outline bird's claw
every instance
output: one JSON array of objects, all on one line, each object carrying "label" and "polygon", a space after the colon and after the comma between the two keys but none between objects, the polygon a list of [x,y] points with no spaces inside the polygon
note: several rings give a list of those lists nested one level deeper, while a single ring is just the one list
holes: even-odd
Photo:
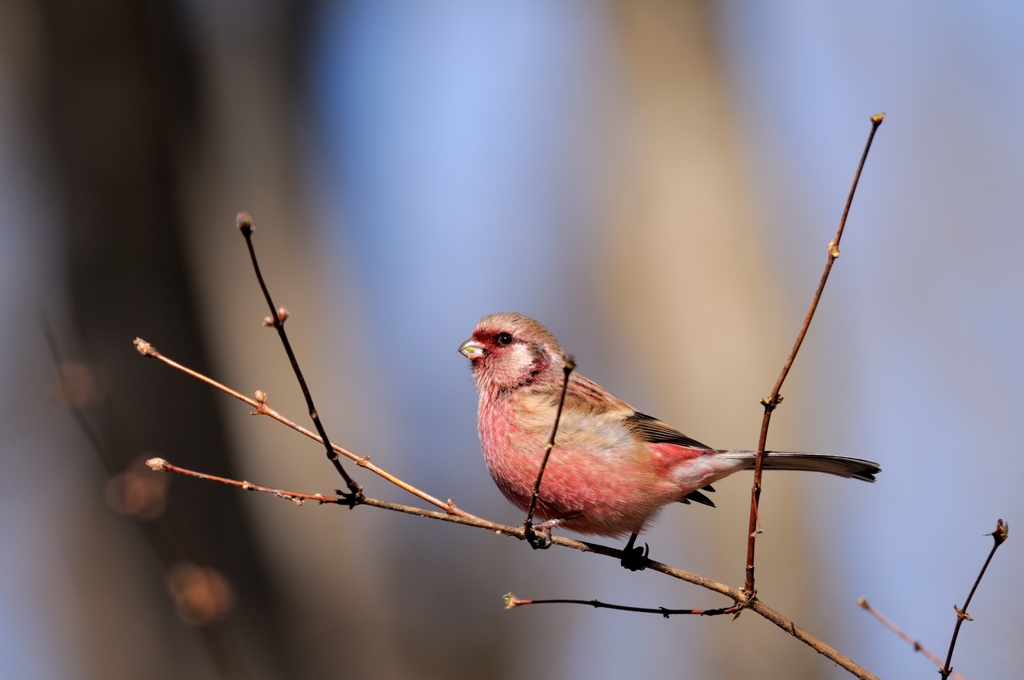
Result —
[{"label": "bird's claw", "polygon": [[551,527],[541,525],[535,526],[527,525],[524,532],[526,540],[533,549],[548,549],[552,544],[551,531]]},{"label": "bird's claw", "polygon": [[632,546],[633,541],[632,538],[623,551],[623,555],[620,561],[621,566],[631,571],[636,571],[643,570],[647,567],[649,551],[649,546],[645,543],[643,548]]},{"label": "bird's claw", "polygon": [[340,504],[346,506],[350,509],[362,504],[365,498],[361,487],[357,487],[355,491],[345,491],[337,488],[335,491],[340,500]]}]

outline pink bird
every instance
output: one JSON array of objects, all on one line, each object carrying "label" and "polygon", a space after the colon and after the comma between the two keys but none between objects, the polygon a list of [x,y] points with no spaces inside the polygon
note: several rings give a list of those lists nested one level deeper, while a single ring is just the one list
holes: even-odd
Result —
[{"label": "pink bird", "polygon": [[[534,516],[544,521],[535,528],[548,533],[555,525],[578,533],[615,537],[630,535],[622,562],[629,570],[643,569],[647,551],[633,545],[638,535],[666,504],[676,502],[715,505],[702,491],[713,492],[712,484],[738,471],[754,467],[756,451],[715,450],[638,411],[575,371],[570,377],[555,442],[540,487]],[[526,511],[555,419],[564,380],[565,353],[556,338],[538,322],[519,313],[503,313],[484,317],[458,351],[472,361],[472,374],[479,394],[478,429],[487,469],[505,497],[522,510]],[[822,472],[872,482],[881,468],[874,462],[844,457],[797,453],[772,452],[764,457],[764,468]]]}]

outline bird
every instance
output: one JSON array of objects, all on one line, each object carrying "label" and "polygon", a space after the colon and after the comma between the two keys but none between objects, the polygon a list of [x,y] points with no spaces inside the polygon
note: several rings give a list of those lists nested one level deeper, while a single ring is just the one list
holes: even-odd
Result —
[{"label": "bird", "polygon": [[[534,516],[543,521],[535,527],[549,536],[554,526],[581,534],[617,538],[629,535],[621,565],[635,571],[645,566],[649,549],[634,546],[638,535],[653,522],[663,508],[672,503],[715,505],[706,494],[714,491],[713,484],[738,471],[754,467],[757,451],[716,449],[699,442],[658,419],[640,412],[591,380],[566,368],[573,361],[552,333],[536,320],[519,313],[511,312],[484,316],[458,351],[471,361],[471,372],[478,394],[478,432],[487,469],[503,495],[520,510],[527,511],[565,387],[565,394],[554,443],[538,493]],[[839,456],[784,452],[765,452],[762,468],[821,472],[871,482],[881,470],[876,462]]]}]

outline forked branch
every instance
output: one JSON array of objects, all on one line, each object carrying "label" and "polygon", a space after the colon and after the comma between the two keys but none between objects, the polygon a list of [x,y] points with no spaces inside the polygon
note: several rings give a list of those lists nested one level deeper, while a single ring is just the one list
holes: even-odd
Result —
[{"label": "forked branch", "polygon": [[[545,468],[554,446],[569,379],[576,364],[570,356],[566,358],[564,382],[554,424],[533,488],[527,516],[521,528],[497,524],[458,510],[451,500],[445,503],[371,464],[368,457],[360,457],[330,442],[321,421],[284,329],[287,310],[275,307],[260,270],[252,240],[251,219],[244,212],[239,214],[237,223],[245,239],[256,275],[271,312],[265,323],[277,330],[301,387],[317,432],[313,433],[270,409],[265,394],[259,391],[251,399],[207,377],[164,357],[145,341],[136,338],[136,347],[143,355],[157,359],[245,402],[255,409],[254,414],[266,415],[322,443],[330,460],[347,485],[348,492],[338,491],[338,497],[287,491],[204,474],[175,466],[162,459],[148,461],[155,470],[167,471],[272,494],[298,504],[311,500],[321,504],[341,504],[352,508],[363,505],[485,529],[524,540],[537,547],[533,521]],[[688,609],[646,608],[604,603],[597,600],[520,600],[510,594],[505,598],[508,608],[530,604],[573,603],[596,607],[663,615],[723,615],[749,609],[772,622],[859,678],[872,679],[876,677],[818,639],[810,635],[757,599],[754,584],[754,552],[764,454],[771,413],[782,400],[780,391],[807,332],[834,261],[839,255],[839,244],[856,187],[875,133],[883,118],[880,113],[872,118],[872,127],[835,237],[829,245],[828,261],[802,328],[771,395],[762,401],[764,410],[752,489],[745,588],[740,590],[658,562],[647,560],[645,567],[730,597],[734,605],[717,609]],[[421,499],[442,509],[443,513],[366,497],[361,488],[346,472],[339,457],[345,456]],[[543,546],[556,545],[622,559],[623,551],[557,536],[545,536]]]},{"label": "forked branch", "polygon": [[[173,465],[162,459],[152,459],[146,463],[154,470],[176,473],[205,480],[226,484],[251,491],[267,493],[297,504],[307,500],[323,504],[334,504],[348,507],[369,506],[406,514],[474,527],[521,540],[527,540],[525,528],[504,525],[473,517],[458,516],[380,500],[363,496],[354,504],[347,499],[323,495],[282,490],[197,472]],[[745,592],[672,566],[649,559],[646,568],[726,596],[735,604],[721,613],[730,613],[746,608],[768,620],[860,679],[865,680],[877,680],[877,677],[822,641],[807,632],[759,600],[748,598]],[[551,537],[551,544],[621,560],[624,555],[623,551],[598,544],[579,541],[556,535]],[[643,611],[639,607],[633,611]],[[664,613],[659,609],[655,613]]]},{"label": "forked branch", "polygon": [[[264,415],[318,442],[323,443],[323,439],[315,433],[305,428],[270,408],[266,394],[258,389],[253,399],[205,375],[180,364],[158,352],[151,344],[140,338],[136,338],[134,344],[139,353],[147,357],[155,359],[219,390],[247,404],[255,409],[251,415]],[[368,455],[361,457],[337,445],[331,443],[333,451],[353,461],[359,466],[371,471],[400,488],[435,506],[440,508],[453,515],[470,518],[474,516],[458,508],[452,499],[444,502],[400,479],[372,463]]]},{"label": "forked branch", "polygon": [[244,211],[237,214],[236,223],[246,242],[254,271],[271,313],[263,325],[275,327],[286,352],[296,378],[299,383],[311,417],[321,440],[325,447],[327,457],[345,482],[348,489],[348,497],[354,503],[362,493],[360,485],[351,478],[340,461],[339,454],[332,446],[324,427],[321,422],[310,392],[289,341],[284,324],[289,315],[285,307],[277,308],[274,304],[261,272],[252,239],[253,228],[251,218]]}]

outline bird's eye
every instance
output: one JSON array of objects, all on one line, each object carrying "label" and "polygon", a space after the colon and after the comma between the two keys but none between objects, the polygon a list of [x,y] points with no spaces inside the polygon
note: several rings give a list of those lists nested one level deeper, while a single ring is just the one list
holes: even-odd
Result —
[{"label": "bird's eye", "polygon": [[503,332],[498,334],[496,338],[499,345],[510,345],[513,341],[512,335],[506,332]]}]

